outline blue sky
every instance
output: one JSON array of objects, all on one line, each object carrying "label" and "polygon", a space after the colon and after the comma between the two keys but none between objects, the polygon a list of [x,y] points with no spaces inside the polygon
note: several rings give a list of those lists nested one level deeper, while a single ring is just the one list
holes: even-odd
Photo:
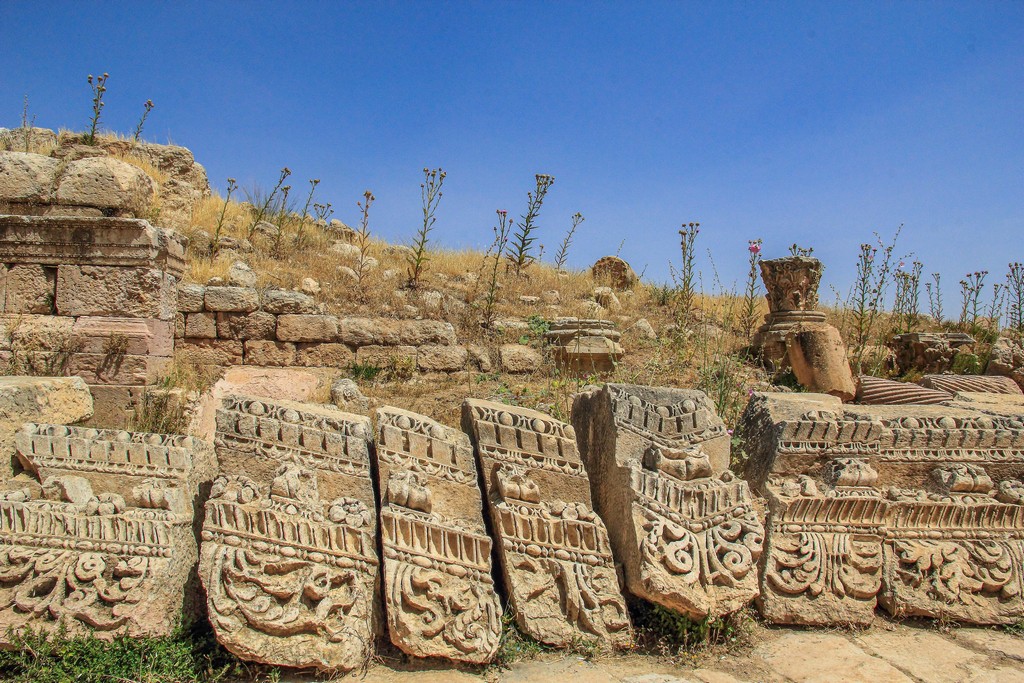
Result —
[{"label": "blue sky", "polygon": [[193,3],[68,3],[0,1],[0,125],[18,126],[24,94],[39,126],[83,129],[89,117],[88,73],[110,72],[104,124],[129,133],[148,97],[156,103],[144,137],[187,145],[206,167],[216,188],[235,176],[243,187],[273,184],[282,165],[292,168],[296,187],[314,176],[341,219],[355,224],[359,196],[368,187],[377,195],[370,227],[391,241],[409,240],[418,223],[421,168],[440,166],[449,172],[435,236],[450,247],[486,245],[496,208],[520,214],[537,171],[557,178],[541,216],[540,240],[552,254],[576,210],[586,216],[569,259],[578,268],[617,250],[654,282],[668,279],[668,259],[678,260],[678,224],[696,219],[702,223],[700,263],[709,281],[708,247],[726,285],[744,276],[747,239],[764,238],[766,256],[782,255],[793,241],[812,247],[826,264],[826,283],[848,287],[858,244],[905,224],[900,246],[951,281],[946,300],[956,300],[955,283],[969,269],[1003,273],[1008,260],[1024,260],[1024,2],[684,3],[637,2]]}]

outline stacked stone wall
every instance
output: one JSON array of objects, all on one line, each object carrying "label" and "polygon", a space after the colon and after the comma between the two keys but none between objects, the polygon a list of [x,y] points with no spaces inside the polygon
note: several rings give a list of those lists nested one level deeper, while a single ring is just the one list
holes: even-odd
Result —
[{"label": "stacked stone wall", "polygon": [[355,364],[383,367],[403,365],[410,371],[437,372],[454,372],[466,369],[469,360],[467,347],[458,344],[454,328],[450,323],[436,320],[403,320],[374,317],[341,317],[322,313],[311,296],[288,290],[260,290],[250,287],[183,284],[178,289],[175,334],[179,347],[196,363],[217,366],[246,365],[280,367],[294,366],[346,368]]}]

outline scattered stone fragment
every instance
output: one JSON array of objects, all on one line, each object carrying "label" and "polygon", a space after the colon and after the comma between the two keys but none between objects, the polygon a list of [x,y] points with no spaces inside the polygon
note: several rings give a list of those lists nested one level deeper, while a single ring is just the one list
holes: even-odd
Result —
[{"label": "scattered stone fragment", "polygon": [[596,302],[601,306],[612,313],[616,313],[620,311],[622,307],[620,302],[611,287],[597,287],[594,291],[594,297]]},{"label": "scattered stone fragment", "polygon": [[730,438],[707,396],[701,391],[612,384],[576,395],[571,412],[599,513],[607,522],[615,558],[623,564],[627,588],[635,595],[698,620],[735,612],[758,595],[757,565],[765,532],[746,482],[737,480],[728,469]]},{"label": "scattered stone fragment", "polygon": [[255,287],[257,283],[257,275],[248,265],[240,261],[236,261],[230,266],[227,277],[227,283],[230,286],[245,287]]},{"label": "scattered stone fragment", "polygon": [[616,575],[606,527],[591,505],[589,482],[577,452],[573,428],[536,411],[468,398],[463,405],[463,429],[472,436],[485,488],[491,523],[511,606],[519,628],[539,641],[561,647],[583,640],[595,640],[604,645],[624,647],[631,641],[629,620]]},{"label": "scattered stone fragment", "polygon": [[467,436],[418,414],[387,406],[377,411],[376,447],[378,486],[381,493],[380,519],[384,562],[384,595],[391,641],[406,653],[421,657],[439,657],[479,664],[489,662],[497,652],[501,631],[501,608],[491,576],[491,541],[484,526],[481,497],[472,447]]},{"label": "scattered stone fragment", "polygon": [[539,351],[528,346],[517,344],[504,344],[499,349],[499,356],[501,368],[505,371],[511,373],[527,373],[534,372],[539,369],[543,362],[543,357]]},{"label": "scattered stone fragment", "polygon": [[596,281],[607,284],[618,290],[631,289],[638,281],[636,274],[626,261],[616,256],[605,256],[597,260],[591,268],[591,274]]},{"label": "scattered stone fragment", "polygon": [[644,338],[654,341],[658,338],[657,334],[650,322],[645,318],[640,318],[634,325],[634,329]]},{"label": "scattered stone fragment", "polygon": [[361,414],[365,414],[369,412],[369,401],[362,393],[354,380],[347,378],[340,378],[335,380],[331,387],[331,400],[339,409],[350,412],[355,412]]}]

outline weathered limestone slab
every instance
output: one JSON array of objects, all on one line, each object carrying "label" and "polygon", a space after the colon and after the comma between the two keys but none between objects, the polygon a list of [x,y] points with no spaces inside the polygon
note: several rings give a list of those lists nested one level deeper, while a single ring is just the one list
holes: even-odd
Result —
[{"label": "weathered limestone slab", "polygon": [[536,640],[561,647],[584,638],[615,646],[627,646],[631,640],[629,620],[617,578],[606,527],[593,509],[585,469],[578,455],[573,428],[536,411],[468,398],[463,405],[463,429],[472,435],[486,491],[492,529],[495,536],[510,601],[518,626]]},{"label": "weathered limestone slab", "polygon": [[501,631],[501,609],[491,575],[491,541],[484,526],[481,497],[472,447],[468,436],[420,415],[387,406],[377,411],[376,451],[378,484],[381,495],[380,519],[384,561],[384,593],[391,641],[406,653],[422,657],[440,657],[479,664],[489,662],[497,652]]},{"label": "weathered limestone slab", "polygon": [[186,239],[176,233],[155,227],[143,220],[122,218],[55,216],[23,216],[1,215],[0,220],[0,263],[23,263],[55,266],[64,265],[115,266],[129,267],[158,268],[175,277],[180,277],[186,269],[185,254]]},{"label": "weathered limestone slab", "polygon": [[56,269],[36,264],[16,264],[4,269],[4,312],[8,314],[40,314],[49,315],[53,314],[56,295]]},{"label": "weathered limestone slab", "polygon": [[367,662],[375,634],[378,563],[376,547],[376,511],[369,462],[371,427],[369,419],[314,405],[230,395],[217,412],[216,445],[222,476],[215,482],[206,510],[199,573],[206,589],[210,620],[219,642],[239,657],[268,664],[329,670],[351,670]]},{"label": "weathered limestone slab", "polygon": [[92,354],[122,354],[164,356],[171,356],[173,352],[173,328],[171,322],[151,319],[82,316],[75,320],[72,329],[72,338],[78,352]]},{"label": "weathered limestone slab", "polygon": [[601,388],[577,395],[573,407],[573,421],[599,513],[607,522],[615,557],[623,564],[627,588],[637,596],[685,614],[694,619],[727,614],[745,606],[759,594],[756,567],[762,548],[764,529],[746,483],[727,470],[714,476],[711,454],[728,459],[730,438],[707,396],[701,391],[608,384]]},{"label": "weathered limestone slab", "polygon": [[770,621],[809,624],[869,623],[876,603],[895,615],[942,617],[976,623],[1009,623],[1024,616],[1024,415],[995,402],[974,410],[965,402],[941,406],[841,406],[821,395],[756,394],[749,404],[741,428],[750,462],[747,475],[769,501],[768,531],[761,581],[761,609]]},{"label": "weathered limestone slab", "polygon": [[147,318],[163,320],[173,320],[176,310],[176,280],[161,270],[152,268],[128,268],[107,266],[71,265],[60,265],[57,270],[56,303],[57,313],[62,316],[93,316]]},{"label": "weathered limestone slab", "polygon": [[93,415],[93,399],[85,382],[79,377],[58,378],[18,377],[0,377],[0,479],[8,483],[14,472],[13,467],[15,455],[14,437],[26,422],[40,422],[60,424],[69,424],[83,420]]},{"label": "weathered limestone slab", "polygon": [[70,161],[64,169],[55,189],[55,202],[64,205],[94,207],[105,211],[128,212],[139,217],[148,211],[155,193],[155,184],[140,168],[111,157],[93,157]]},{"label": "weathered limestone slab", "polygon": [[107,639],[124,634],[131,637],[168,636],[183,617],[186,624],[196,611],[188,585],[198,556],[192,517],[202,482],[210,480],[214,466],[211,447],[193,438],[32,424],[17,434],[18,459],[42,483],[41,497],[27,487],[0,493],[0,622],[6,631],[30,628],[54,632],[64,627],[69,635],[93,635]]}]

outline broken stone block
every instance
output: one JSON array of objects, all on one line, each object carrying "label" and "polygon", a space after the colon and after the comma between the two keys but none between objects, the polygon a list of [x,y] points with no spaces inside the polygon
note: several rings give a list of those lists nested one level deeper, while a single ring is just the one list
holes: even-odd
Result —
[{"label": "broken stone block", "polygon": [[319,343],[296,343],[296,353],[295,364],[300,366],[313,367],[348,368],[355,362],[356,354],[344,344],[327,342]]},{"label": "broken stone block", "polygon": [[208,502],[202,536],[200,576],[206,590],[210,621],[219,643],[241,658],[278,666],[313,667],[326,671],[346,671],[363,666],[371,652],[378,620],[377,605],[379,565],[376,546],[377,516],[369,462],[372,433],[369,419],[321,406],[230,395],[216,413],[216,446],[221,475],[215,482]]},{"label": "broken stone block", "polygon": [[501,608],[491,576],[491,540],[484,527],[482,504],[472,446],[467,436],[418,414],[387,406],[377,411],[376,447],[378,486],[381,493],[380,519],[384,562],[384,593],[391,641],[406,653],[420,657],[439,657],[479,664],[489,662],[497,653],[501,632]]},{"label": "broken stone block", "polygon": [[834,395],[845,401],[852,401],[857,393],[857,389],[844,344],[838,329],[830,325],[822,323],[798,323],[787,332],[785,339],[788,361],[798,382],[809,391]]},{"label": "broken stone block", "polygon": [[963,332],[916,332],[897,335],[892,338],[890,344],[895,353],[897,367],[900,374],[916,371],[927,373],[941,373],[949,371],[952,367],[956,354],[961,351],[971,351],[976,343],[973,337]]},{"label": "broken stone block", "polygon": [[243,364],[243,357],[244,351],[243,342],[235,340],[223,340],[196,338],[183,338],[177,346],[177,350],[186,358],[192,362],[201,365],[230,366]]},{"label": "broken stone block", "polygon": [[25,204],[34,205],[45,204],[51,202],[54,186],[54,180],[59,170],[60,162],[54,158],[34,153],[10,151],[0,151],[0,203],[11,204]]},{"label": "broken stone block", "polygon": [[498,350],[500,366],[504,371],[511,373],[525,373],[534,372],[540,368],[543,363],[543,355],[538,351],[528,346],[517,344],[504,344]]},{"label": "broken stone block", "polygon": [[316,301],[311,297],[298,291],[270,289],[264,292],[262,300],[262,310],[276,315],[283,314],[308,314],[317,313]]},{"label": "broken stone block", "polygon": [[190,437],[125,432],[53,425],[28,425],[17,435],[18,459],[42,484],[39,495],[27,488],[0,493],[0,570],[6,578],[0,589],[0,621],[6,634],[28,628],[74,636],[85,635],[108,639],[123,635],[135,638],[169,636],[180,623],[188,624],[196,613],[191,582],[198,553],[192,520],[201,485],[212,477],[214,465],[211,446]]},{"label": "broken stone block", "polygon": [[607,522],[615,557],[623,564],[627,589],[637,596],[697,619],[721,616],[744,607],[758,595],[757,565],[765,533],[748,486],[728,472],[729,436],[708,397],[701,391],[613,384],[577,395],[571,413],[599,513]]},{"label": "broken stone block", "polygon": [[275,338],[277,316],[261,311],[255,311],[251,313],[218,313],[216,325],[217,337],[224,339],[253,340],[269,340]]},{"label": "broken stone block", "polygon": [[427,345],[419,347],[417,354],[417,362],[419,369],[428,372],[456,372],[465,368],[468,361],[469,354],[465,347],[452,345]]},{"label": "broken stone block", "polygon": [[754,394],[742,420],[741,430],[749,456],[748,477],[768,499],[768,529],[761,581],[761,610],[770,621],[816,625],[871,622],[877,603],[895,616],[924,616],[987,624],[1010,623],[1024,616],[1024,540],[1024,456],[1024,413],[1001,402],[947,405],[839,405],[822,395]]},{"label": "broken stone block", "polygon": [[197,313],[190,313],[185,316],[185,323],[184,336],[189,338],[204,339],[217,339],[217,326],[216,313],[210,312],[199,312]]},{"label": "broken stone block", "polygon": [[93,413],[93,400],[88,387],[80,377],[55,378],[51,377],[0,377],[0,481],[10,483],[14,470],[15,447],[14,438],[25,423],[71,424],[89,418]]},{"label": "broken stone block", "polygon": [[204,311],[205,287],[201,285],[189,283],[179,283],[177,291],[177,311],[180,313],[195,313]]},{"label": "broken stone block", "polygon": [[486,493],[492,531],[495,536],[510,604],[519,628],[542,643],[563,647],[583,639],[617,647],[627,646],[631,640],[630,624],[618,580],[605,524],[593,509],[585,468],[578,455],[573,428],[536,411],[468,398],[463,404],[463,430],[471,434]]}]

